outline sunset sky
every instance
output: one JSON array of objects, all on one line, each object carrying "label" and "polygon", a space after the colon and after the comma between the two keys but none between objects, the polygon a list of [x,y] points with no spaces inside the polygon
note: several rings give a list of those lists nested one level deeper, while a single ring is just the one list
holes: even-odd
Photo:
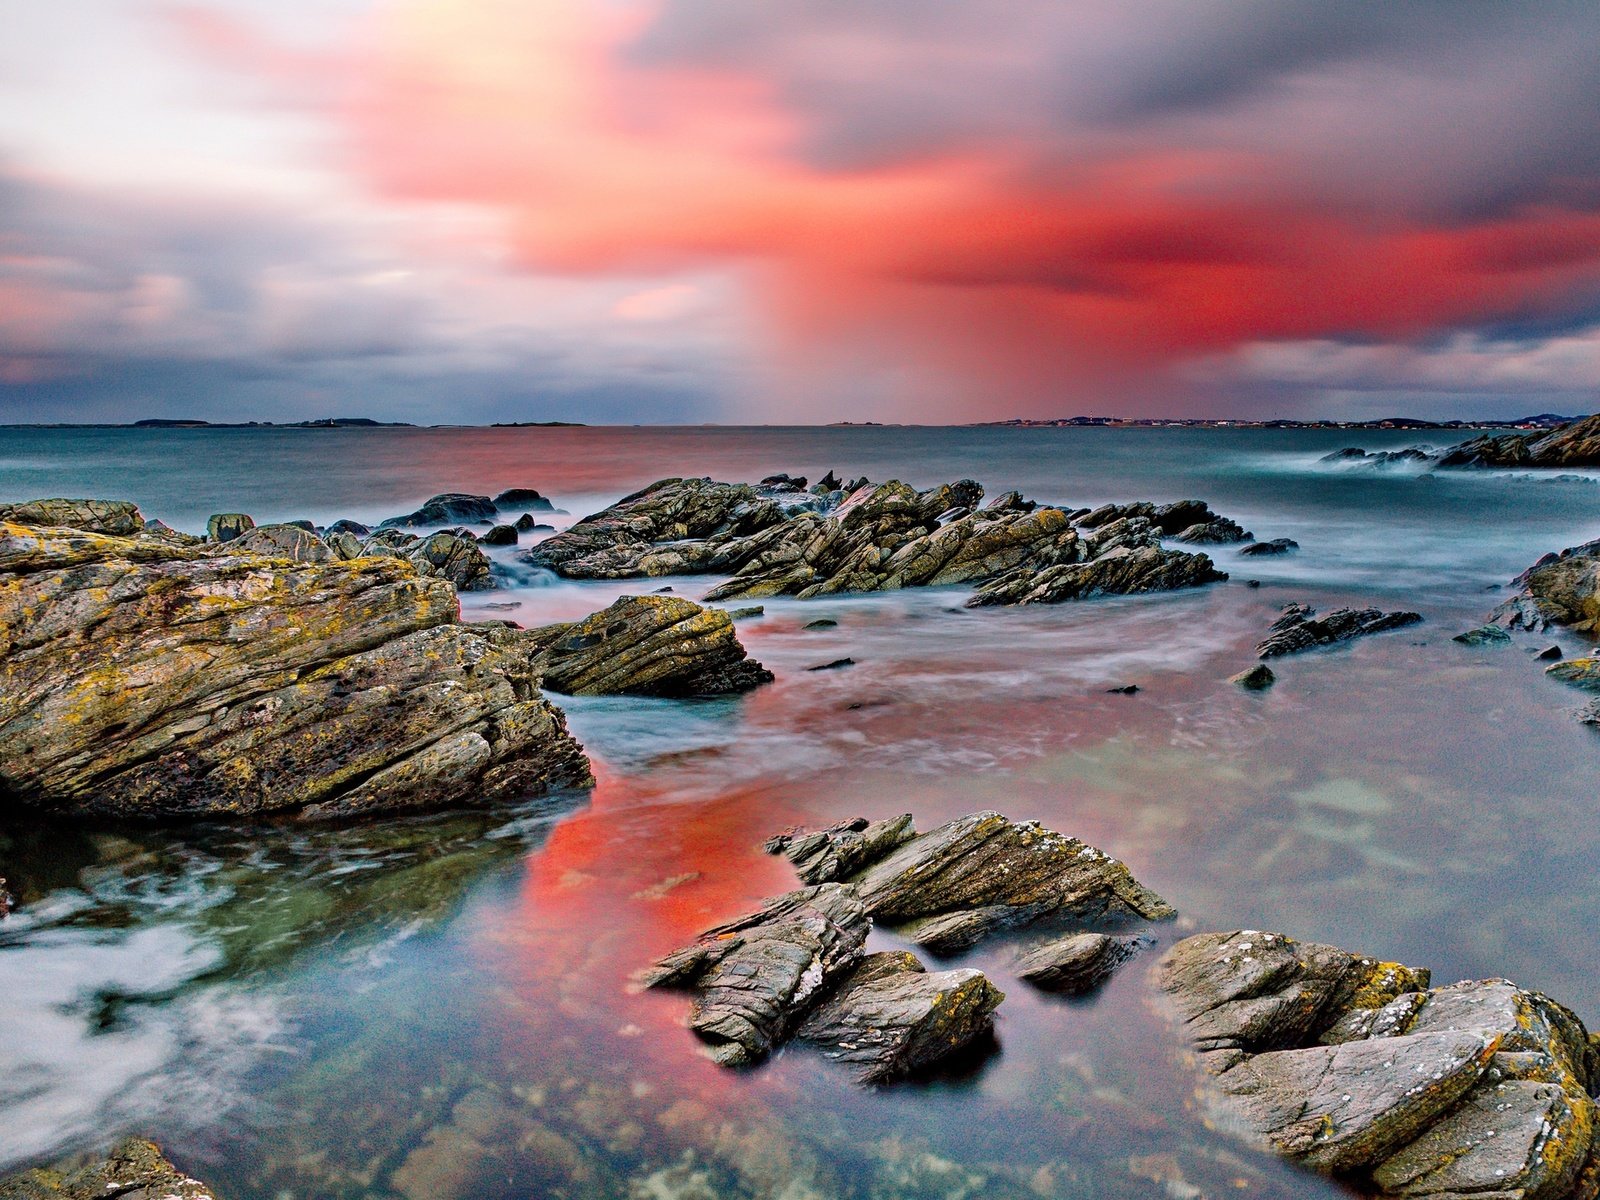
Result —
[{"label": "sunset sky", "polygon": [[959,421],[1097,413],[1160,416],[1490,416],[1593,411],[1600,384],[1600,4],[1303,0],[566,0],[0,0],[0,421],[127,420],[148,416],[281,420],[344,414],[429,422],[565,419],[605,422]]}]

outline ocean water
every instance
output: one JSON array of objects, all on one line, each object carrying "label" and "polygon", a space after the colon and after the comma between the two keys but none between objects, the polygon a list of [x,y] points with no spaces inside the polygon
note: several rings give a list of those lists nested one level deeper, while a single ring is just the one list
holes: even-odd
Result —
[{"label": "ocean water", "polygon": [[[913,811],[921,827],[985,807],[1039,820],[1111,851],[1182,911],[1162,941],[1203,929],[1266,928],[1433,968],[1435,982],[1503,975],[1552,995],[1599,1024],[1600,830],[1592,816],[1600,738],[1570,718],[1580,696],[1545,678],[1529,651],[1568,635],[1472,650],[1449,639],[1482,620],[1508,578],[1544,552],[1600,536],[1600,481],[1499,472],[1431,474],[1323,466],[1318,457],[1347,443],[1396,449],[1414,436],[1318,431],[843,429],[0,430],[0,502],[46,495],[127,497],[177,528],[200,528],[211,511],[248,511],[259,521],[394,516],[439,491],[535,486],[568,511],[559,527],[663,475],[863,474],[926,486],[962,477],[1063,505],[1198,496],[1264,538],[1295,537],[1299,554],[1257,561],[1215,550],[1231,581],[1191,592],[1014,610],[964,610],[962,588],[766,603],[739,635],[778,681],[744,698],[690,702],[607,698],[560,701],[596,766],[593,792],[358,827],[61,828],[9,811],[0,830],[0,871],[25,903],[0,929],[0,1168],[132,1132],[153,1136],[233,1200],[315,1197],[596,1197],[1337,1196],[1340,1189],[1245,1149],[1196,1105],[1196,1074],[1145,985],[1151,954],[1085,1001],[1038,994],[1009,973],[1023,934],[965,955],[1007,993],[993,1045],[933,1078],[865,1091],[818,1055],[797,1048],[750,1072],[715,1068],[683,1027],[687,998],[632,989],[633,971],[794,881],[759,844],[781,827]],[[1423,625],[1274,664],[1280,683],[1259,695],[1226,684],[1285,602],[1415,608]],[[465,611],[533,624],[585,615],[630,589],[702,594],[707,578],[600,584],[557,581],[497,551],[511,587],[464,598]],[[849,655],[852,669],[804,670]]]}]

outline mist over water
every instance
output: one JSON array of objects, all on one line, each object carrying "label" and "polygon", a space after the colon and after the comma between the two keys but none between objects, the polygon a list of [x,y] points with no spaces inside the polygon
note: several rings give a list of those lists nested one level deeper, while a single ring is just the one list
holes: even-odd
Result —
[{"label": "mist over water", "polygon": [[[759,844],[784,826],[914,811],[920,828],[984,807],[1043,821],[1118,856],[1184,914],[1163,941],[1200,929],[1267,928],[1434,968],[1435,981],[1506,975],[1600,1021],[1593,974],[1600,927],[1593,779],[1600,739],[1568,717],[1577,694],[1545,678],[1527,650],[1566,636],[1479,650],[1450,642],[1498,601],[1494,589],[1545,552],[1600,536],[1600,483],[1497,472],[1387,472],[1319,464],[1342,445],[1398,449],[1415,435],[1314,431],[830,429],[0,430],[0,502],[52,494],[127,498],[177,528],[199,529],[212,511],[248,511],[258,520],[376,520],[411,510],[432,493],[536,486],[574,519],[664,475],[864,474],[926,486],[963,477],[1073,508],[1114,500],[1202,498],[1264,539],[1294,537],[1299,554],[1265,559],[1212,551],[1231,581],[1191,592],[1017,609],[964,610],[965,588],[766,602],[739,636],[778,681],[743,698],[709,701],[559,699],[600,780],[593,793],[357,828],[52,829],[11,813],[0,835],[0,870],[25,903],[0,929],[0,1167],[134,1130],[189,1156],[227,1196],[821,1195],[1172,1195],[1335,1196],[1338,1189],[1241,1149],[1192,1111],[1193,1073],[1147,994],[1138,962],[1091,1000],[1067,1003],[1035,992],[1009,972],[1021,936],[963,956],[1006,991],[995,1054],[934,1080],[864,1093],[819,1056],[796,1049],[749,1073],[716,1069],[681,1026],[686,998],[629,989],[634,969],[794,882]],[[1423,625],[1274,664],[1281,681],[1262,695],[1227,684],[1285,602],[1417,609]],[[573,584],[494,552],[514,586],[462,598],[465,615],[539,623],[578,618],[631,591],[703,595],[706,577]],[[848,656],[848,669],[806,670]]]}]

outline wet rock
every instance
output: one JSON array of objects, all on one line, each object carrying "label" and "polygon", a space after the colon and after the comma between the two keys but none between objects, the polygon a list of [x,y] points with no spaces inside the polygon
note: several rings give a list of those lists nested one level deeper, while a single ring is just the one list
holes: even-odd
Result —
[{"label": "wet rock", "polygon": [[117,536],[129,536],[140,532],[146,524],[136,505],[129,501],[51,498],[0,506],[0,521],[39,527],[58,527]]},{"label": "wet rock", "polygon": [[1067,600],[1080,600],[1102,595],[1122,595],[1182,589],[1227,579],[1227,574],[1216,569],[1208,555],[1169,550],[1154,544],[1136,548],[1121,546],[1087,562],[1011,572],[982,585],[966,603],[969,608],[1005,604],[1055,603]]},{"label": "wet rock", "polygon": [[517,544],[519,539],[517,528],[513,525],[507,524],[500,524],[494,526],[481,537],[481,543],[485,545],[501,546]]},{"label": "wet rock", "polygon": [[1263,690],[1272,686],[1276,681],[1276,674],[1268,667],[1259,663],[1229,678],[1228,682],[1250,690]]},{"label": "wet rock", "polygon": [[212,514],[207,523],[207,540],[213,543],[226,543],[255,528],[255,522],[248,514],[238,513]]},{"label": "wet rock", "polygon": [[1298,541],[1288,538],[1280,538],[1265,542],[1257,542],[1241,548],[1239,554],[1249,556],[1276,556],[1291,553],[1299,549]]},{"label": "wet rock", "polygon": [[837,670],[857,665],[852,657],[844,657],[806,668],[807,671],[814,672]]},{"label": "wet rock", "polygon": [[1548,556],[1518,577],[1519,592],[1496,608],[1490,615],[1490,621],[1506,629],[1542,632],[1556,626],[1569,627],[1593,637],[1600,636],[1600,556],[1600,542],[1564,550],[1559,556]]},{"label": "wet rock", "polygon": [[1560,661],[1563,657],[1563,652],[1560,646],[1550,645],[1536,652],[1534,656],[1536,659],[1544,661]]},{"label": "wet rock", "polygon": [[296,525],[286,524],[274,524],[254,527],[226,543],[226,553],[252,553],[274,558],[282,558],[297,562],[331,562],[336,556],[327,544],[315,534]]},{"label": "wet rock", "polygon": [[1280,617],[1269,627],[1268,636],[1256,648],[1260,658],[1268,659],[1408,626],[1422,621],[1419,613],[1404,611],[1386,613],[1376,609],[1337,609],[1321,617],[1308,605],[1296,603],[1285,606]]},{"label": "wet rock", "polygon": [[839,623],[832,619],[819,619],[807,623],[802,627],[807,630],[815,630],[835,628]]},{"label": "wet rock", "polygon": [[1161,536],[1174,537],[1193,527],[1215,524],[1223,519],[1200,500],[1184,500],[1162,505],[1146,502],[1103,505],[1079,519],[1077,524],[1087,529],[1101,528],[1129,518],[1136,518],[1147,522],[1160,532]]},{"label": "wet rock", "polygon": [[840,490],[842,484],[831,468],[813,487],[825,493]]},{"label": "wet rock", "polygon": [[538,523],[532,515],[525,512],[514,521],[514,528],[519,532],[531,532],[540,527]]},{"label": "wet rock", "polygon": [[883,857],[916,834],[910,813],[870,823],[866,818],[857,818],[820,831],[789,831],[769,839],[764,848],[768,853],[781,854],[791,862],[802,882],[812,884],[842,880]]},{"label": "wet rock", "polygon": [[1559,661],[1546,668],[1545,675],[1577,687],[1592,691],[1600,691],[1600,658],[1590,657],[1583,657],[1564,661]]},{"label": "wet rock", "polygon": [[1230,544],[1253,540],[1254,535],[1229,518],[1218,518],[1214,520],[1197,523],[1182,530],[1174,536],[1177,541],[1194,544]]},{"label": "wet rock", "polygon": [[1367,459],[1370,455],[1364,449],[1356,447],[1347,447],[1321,457],[1318,461],[1322,463],[1343,463]]},{"label": "wet rock", "polygon": [[1017,961],[1014,968],[1018,976],[1044,989],[1071,994],[1086,994],[1101,985],[1115,970],[1154,942],[1145,935],[1112,935],[1096,932],[1085,932],[1054,939],[1028,952]]},{"label": "wet rock", "polygon": [[6,887],[6,881],[5,877],[0,877],[0,920],[9,915],[16,901]]},{"label": "wet rock", "polygon": [[1454,636],[1452,640],[1462,644],[1475,647],[1505,645],[1511,642],[1511,637],[1503,628],[1493,625],[1483,625]]},{"label": "wet rock", "polygon": [[379,528],[412,528],[457,523],[494,522],[498,513],[497,505],[489,497],[458,493],[446,493],[433,496],[419,509],[411,513],[381,521]]},{"label": "wet rock", "polygon": [[364,539],[371,535],[372,531],[369,527],[362,523],[347,519],[339,519],[331,524],[324,532],[324,538],[337,534],[347,534],[359,539]]},{"label": "wet rock", "polygon": [[825,1048],[830,1058],[862,1066],[857,1078],[862,1083],[875,1083],[909,1075],[938,1063],[991,1033],[994,1013],[1005,997],[978,969],[961,969],[930,973],[914,955],[901,951],[868,955],[839,985],[836,992],[808,1016],[795,1033],[798,1038]]},{"label": "wet rock", "polygon": [[554,504],[536,489],[528,488],[509,488],[494,496],[491,502],[496,509],[503,510],[522,508],[532,512],[555,512]]},{"label": "wet rock", "polygon": [[754,605],[728,610],[730,618],[735,621],[755,618],[764,615],[764,606]]},{"label": "wet rock", "polygon": [[0,1200],[215,1200],[208,1186],[192,1178],[168,1161],[155,1143],[140,1139],[127,1139],[113,1148],[103,1159],[90,1156],[71,1159],[53,1166],[31,1170],[0,1179]]},{"label": "wet rock", "polygon": [[0,789],[19,802],[52,811],[134,816],[283,812],[324,816],[448,805],[588,782],[587,762],[558,712],[537,692],[536,646],[514,631],[461,626],[454,589],[397,559],[366,557],[350,562],[311,562],[8,524],[0,526]]},{"label": "wet rock", "polygon": [[1595,1122],[1596,1048],[1581,1022],[1564,1006],[1500,979],[1431,987],[1427,972],[1273,934],[1244,931],[1195,936],[1177,944],[1161,962],[1161,981],[1208,1071],[1216,1077],[1216,1106],[1276,1152],[1385,1196],[1520,1197],[1524,1200],[1567,1200],[1591,1154]]},{"label": "wet rock", "polygon": [[443,530],[406,547],[405,557],[416,567],[419,574],[438,577],[450,581],[458,591],[469,592],[492,590],[496,587],[490,562],[473,539]]},{"label": "wet rock", "polygon": [[1451,448],[1441,459],[1441,466],[1537,467],[1566,468],[1600,466],[1600,415],[1583,418],[1549,431],[1502,435],[1484,435]]},{"label": "wet rock", "polygon": [[1107,694],[1113,694],[1130,695],[1137,694],[1140,690],[1139,686],[1135,684],[1130,684],[1113,687],[1106,689]]},{"label": "wet rock", "polygon": [[772,673],[746,655],[727,613],[671,596],[623,596],[607,609],[574,624],[550,626],[528,632],[543,648],[539,661],[548,689],[574,695],[638,695],[676,697],[731,694],[750,690],[773,679]]},{"label": "wet rock", "polygon": [[335,559],[346,561],[363,556],[364,551],[361,540],[351,533],[342,531],[328,533],[323,540]]}]

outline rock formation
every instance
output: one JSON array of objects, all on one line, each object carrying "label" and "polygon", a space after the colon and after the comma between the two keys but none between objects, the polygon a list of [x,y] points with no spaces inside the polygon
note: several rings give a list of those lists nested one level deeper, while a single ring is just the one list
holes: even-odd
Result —
[{"label": "rock formation", "polygon": [[0,1200],[194,1200],[215,1200],[210,1188],[175,1167],[154,1143],[139,1138],[122,1141],[103,1157],[80,1158],[48,1167],[26,1171],[0,1180]]},{"label": "rock formation", "polygon": [[1018,976],[1044,989],[1071,994],[1082,994],[1092,991],[1124,963],[1152,944],[1152,939],[1143,935],[1112,935],[1101,932],[1084,932],[1053,939],[1027,952],[1014,966]]},{"label": "rock formation", "polygon": [[52,498],[0,506],[0,522],[38,526],[75,528],[90,532],[119,536],[133,535],[145,529],[145,521],[136,505],[128,501]]},{"label": "rock formation", "polygon": [[1276,1152],[1379,1196],[1428,1197],[1434,1200],[1566,1200],[1593,1196],[1600,1185],[1600,1165],[1593,1158],[1600,1052],[1578,1018],[1558,1003],[1499,979],[1431,987],[1428,972],[1270,933],[1244,931],[1198,935],[1176,944],[1161,961],[1160,980],[1215,1086],[1218,1113]]},{"label": "rock formation", "polygon": [[460,493],[444,493],[432,497],[420,508],[408,514],[387,519],[380,523],[380,528],[410,528],[459,523],[494,523],[498,512],[496,504],[489,497]]},{"label": "rock formation", "polygon": [[1403,611],[1385,613],[1377,609],[1338,609],[1319,617],[1315,610],[1304,604],[1297,603],[1285,606],[1280,617],[1269,627],[1268,635],[1256,648],[1260,659],[1268,659],[1408,626],[1422,620],[1419,613]]},{"label": "rock formation", "polygon": [[1561,468],[1600,466],[1600,415],[1594,415],[1545,431],[1499,435],[1484,435],[1451,448],[1439,460],[1443,467],[1467,466]]}]

